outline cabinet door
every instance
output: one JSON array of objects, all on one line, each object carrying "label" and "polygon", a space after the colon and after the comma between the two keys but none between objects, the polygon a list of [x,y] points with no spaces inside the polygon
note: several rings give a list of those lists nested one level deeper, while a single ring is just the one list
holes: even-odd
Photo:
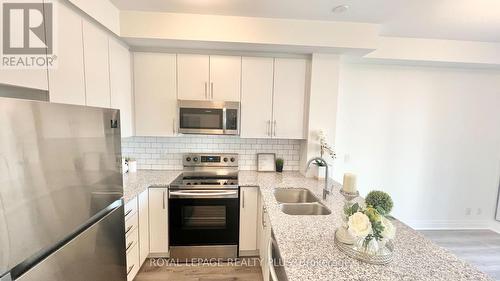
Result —
[{"label": "cabinet door", "polygon": [[83,19],[83,37],[85,74],[86,96],[86,105],[91,106],[110,108],[109,64],[108,45],[108,37],[106,33],[93,24]]},{"label": "cabinet door", "polygon": [[[39,69],[14,69],[0,68],[0,84],[22,87],[30,88],[34,89],[48,91],[47,68]],[[11,28],[11,38],[23,38],[23,28]],[[42,0],[28,1],[34,3],[42,3]]]},{"label": "cabinet door", "polygon": [[269,222],[269,218],[265,207],[262,201],[260,205],[261,208],[259,214],[260,214],[259,237],[259,250],[261,261],[261,267],[264,281],[269,281],[269,273],[270,275],[269,266],[270,266],[269,262],[268,249],[269,243],[271,236],[271,228]]},{"label": "cabinet door", "polygon": [[139,267],[143,264],[149,254],[149,198],[149,194],[148,190],[141,192],[138,197],[139,225]]},{"label": "cabinet door", "polygon": [[241,251],[255,251],[258,249],[257,244],[257,222],[259,190],[258,187],[242,187],[240,197],[240,242],[239,246],[240,254],[241,256]]},{"label": "cabinet door", "polygon": [[149,188],[149,216],[150,224],[149,222],[150,244],[150,253],[155,254],[164,254],[168,253],[169,249],[169,245],[168,243],[169,239],[168,234],[168,192],[167,188]]},{"label": "cabinet door", "polygon": [[115,39],[109,39],[109,46],[110,80],[111,107],[113,108],[120,109],[121,129],[121,137],[129,137],[133,135],[132,97],[131,57],[128,48],[123,45]]},{"label": "cabinet door", "polygon": [[53,6],[58,9],[57,14],[58,20],[61,24],[56,24],[58,34],[57,39],[58,48],[57,49],[57,67],[49,69],[49,96],[51,102],[81,105],[86,105],[85,94],[84,59],[83,55],[82,18],[63,1],[57,1],[57,5]]},{"label": "cabinet door", "polygon": [[134,78],[135,116],[135,124],[136,136],[174,136],[177,128],[177,122],[176,115],[177,111],[176,84],[176,54],[152,53],[134,53]]},{"label": "cabinet door", "polygon": [[240,101],[241,81],[241,57],[231,56],[210,56],[210,80],[209,99],[217,101],[233,101],[238,102]]},{"label": "cabinet door", "polygon": [[204,55],[182,54],[177,54],[178,94],[178,98],[184,100],[209,100],[209,56]]},{"label": "cabinet door", "polygon": [[241,117],[241,138],[271,138],[271,131],[273,92],[273,58],[244,57],[242,58]]},{"label": "cabinet door", "polygon": [[287,139],[305,139],[305,102],[307,61],[304,59],[293,59],[275,58],[274,79],[273,126],[273,137]]}]

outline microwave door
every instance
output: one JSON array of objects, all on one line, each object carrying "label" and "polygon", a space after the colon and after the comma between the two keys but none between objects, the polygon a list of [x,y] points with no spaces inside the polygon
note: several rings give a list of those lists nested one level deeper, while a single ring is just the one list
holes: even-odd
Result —
[{"label": "microwave door", "polygon": [[179,109],[180,119],[180,127],[179,132],[189,134],[224,134],[224,109],[204,108],[188,108],[182,107]]}]

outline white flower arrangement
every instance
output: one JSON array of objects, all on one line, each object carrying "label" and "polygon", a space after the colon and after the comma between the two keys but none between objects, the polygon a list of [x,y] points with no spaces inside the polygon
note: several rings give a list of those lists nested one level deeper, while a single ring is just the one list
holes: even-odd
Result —
[{"label": "white flower arrangement", "polygon": [[381,196],[383,192],[377,191],[375,195],[367,195],[366,204],[354,203],[353,205],[344,207],[344,212],[347,222],[347,231],[357,242],[358,246],[367,252],[373,254],[377,252],[379,248],[381,248],[389,241],[395,239],[396,229],[392,223],[387,217],[392,207],[392,199],[389,205],[386,201],[380,200],[381,198],[386,199],[391,197],[385,193]]},{"label": "white flower arrangement", "polygon": [[325,131],[324,130],[320,130],[318,133],[318,139],[320,143],[320,147],[321,149],[320,154],[322,158],[325,153],[328,153],[329,155],[332,159],[336,159],[336,153],[332,145],[330,145],[327,141],[327,135]]}]

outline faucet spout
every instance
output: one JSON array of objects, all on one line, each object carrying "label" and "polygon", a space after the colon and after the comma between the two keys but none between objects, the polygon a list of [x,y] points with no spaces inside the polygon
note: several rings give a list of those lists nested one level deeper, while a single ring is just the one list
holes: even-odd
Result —
[{"label": "faucet spout", "polygon": [[325,184],[323,190],[323,200],[326,200],[327,196],[330,192],[330,190],[328,190],[328,185],[329,169],[328,165],[325,159],[324,159],[320,157],[316,157],[309,160],[306,166],[306,173],[309,169],[311,164],[315,161],[320,163],[326,167]]}]

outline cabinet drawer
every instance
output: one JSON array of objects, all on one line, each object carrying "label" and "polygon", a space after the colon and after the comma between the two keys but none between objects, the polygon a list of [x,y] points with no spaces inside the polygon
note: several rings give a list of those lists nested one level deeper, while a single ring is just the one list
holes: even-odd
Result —
[{"label": "cabinet drawer", "polygon": [[124,213],[125,211],[125,219],[127,220],[131,217],[136,213],[137,213],[138,205],[138,201],[136,196],[135,198],[134,198],[125,204]]},{"label": "cabinet drawer", "polygon": [[126,250],[128,254],[132,249],[132,248],[137,246],[138,245],[139,237],[139,232],[137,228],[132,230],[131,230],[129,234],[126,237]]},{"label": "cabinet drawer", "polygon": [[133,214],[130,218],[126,219],[125,224],[125,235],[127,236],[134,230],[138,228],[138,213]]},{"label": "cabinet drawer", "polygon": [[139,262],[139,249],[138,245],[134,245],[127,254],[126,258],[127,260],[127,281],[131,281],[134,279],[138,272],[140,267]]}]

